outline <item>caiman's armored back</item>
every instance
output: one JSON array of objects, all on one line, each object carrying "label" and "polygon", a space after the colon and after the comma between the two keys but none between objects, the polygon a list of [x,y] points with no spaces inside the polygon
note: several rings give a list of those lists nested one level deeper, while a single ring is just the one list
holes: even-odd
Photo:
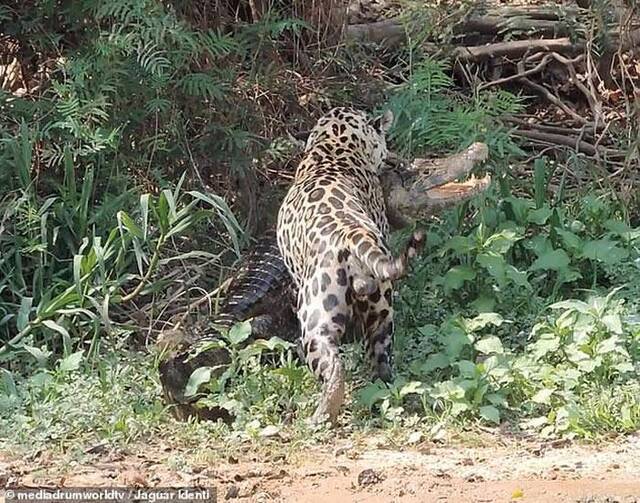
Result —
[{"label": "caiman's armored back", "polygon": [[225,326],[230,326],[239,321],[258,316],[269,316],[268,313],[278,312],[284,304],[288,310],[293,311],[290,305],[292,291],[289,274],[283,261],[276,242],[275,233],[268,233],[258,240],[243,260],[227,291],[227,295],[221,307],[216,323]]},{"label": "caiman's armored back", "polygon": [[[234,324],[241,321],[250,320],[252,328],[251,340],[276,336],[294,343],[298,336],[298,323],[293,310],[295,296],[291,279],[279,252],[274,233],[269,233],[260,238],[244,257],[237,272],[233,277],[227,289],[225,297],[211,325],[223,328],[229,328]],[[201,367],[213,367],[216,373],[221,373],[224,365],[229,364],[228,353],[222,349],[210,349],[194,356],[195,350],[203,344],[219,338],[219,333],[210,326],[209,330],[185,339],[159,366],[161,381],[167,401],[176,404],[176,413],[181,419],[197,413],[200,417],[229,419],[227,411],[216,409],[197,409],[191,404],[193,400],[184,396],[184,391],[189,378],[194,370]]]}]

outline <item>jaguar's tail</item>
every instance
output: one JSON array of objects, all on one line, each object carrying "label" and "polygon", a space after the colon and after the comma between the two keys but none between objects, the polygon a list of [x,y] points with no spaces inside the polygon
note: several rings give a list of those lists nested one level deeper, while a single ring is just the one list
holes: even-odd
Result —
[{"label": "jaguar's tail", "polygon": [[372,293],[377,287],[371,279],[370,274],[376,281],[393,281],[405,275],[409,260],[416,256],[424,245],[424,232],[419,230],[414,232],[401,253],[398,257],[393,257],[384,250],[373,233],[365,233],[357,235],[351,245],[351,254],[363,265],[362,270],[355,274],[353,287],[356,295],[360,296]]}]

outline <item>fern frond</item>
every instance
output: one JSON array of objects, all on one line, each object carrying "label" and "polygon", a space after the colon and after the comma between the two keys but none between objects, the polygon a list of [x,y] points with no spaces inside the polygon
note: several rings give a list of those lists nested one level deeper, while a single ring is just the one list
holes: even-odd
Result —
[{"label": "fern frond", "polygon": [[239,51],[241,47],[240,43],[231,34],[224,34],[222,35],[213,31],[205,31],[197,34],[199,45],[202,50],[209,53],[213,57],[217,58],[230,55]]},{"label": "fern frond", "polygon": [[157,113],[163,113],[167,111],[171,106],[171,102],[165,98],[157,97],[148,101],[145,105],[145,112],[150,115]]},{"label": "fern frond", "polygon": [[8,21],[12,19],[12,13],[8,6],[0,6],[0,22]]},{"label": "fern frond", "polygon": [[146,4],[146,0],[114,0],[107,2],[96,2],[94,14],[97,20],[102,20],[106,18],[110,18],[115,22],[125,25],[130,23],[134,19],[143,17]]},{"label": "fern frond", "polygon": [[216,80],[210,75],[206,73],[192,73],[184,76],[179,82],[179,87],[188,95],[200,97],[208,99],[222,99],[224,96],[224,90],[220,84],[220,82]]},{"label": "fern frond", "polygon": [[164,55],[166,54],[164,50],[158,48],[156,44],[152,42],[148,42],[143,46],[138,48],[137,55],[137,61],[141,68],[152,75],[163,75],[170,69],[172,65],[170,60]]}]

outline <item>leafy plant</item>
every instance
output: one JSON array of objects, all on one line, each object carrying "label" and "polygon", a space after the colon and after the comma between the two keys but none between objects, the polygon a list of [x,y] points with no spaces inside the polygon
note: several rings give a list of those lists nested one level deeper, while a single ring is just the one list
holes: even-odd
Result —
[{"label": "leafy plant", "polygon": [[[4,216],[4,231],[0,236],[0,246],[3,252],[0,267],[4,277],[0,297],[1,328],[4,342],[0,348],[0,358],[6,360],[22,355],[26,347],[46,347],[57,355],[68,356],[76,346],[87,350],[90,355],[96,354],[100,333],[128,332],[126,325],[113,320],[112,310],[142,295],[151,295],[167,283],[155,277],[165,246],[173,239],[187,232],[203,219],[221,220],[238,254],[240,226],[225,201],[214,195],[206,195],[196,191],[184,193],[181,189],[184,177],[174,190],[165,189],[157,196],[142,194],[133,216],[123,210],[117,210],[117,204],[131,198],[130,193],[95,208],[89,205],[96,182],[91,170],[86,171],[78,188],[70,154],[65,154],[65,178],[57,188],[58,194],[42,198],[36,192],[30,176],[30,145],[28,131],[23,128],[20,139],[6,142],[14,153],[16,166],[24,172],[21,176],[23,187],[5,197],[0,211]],[[117,226],[110,227],[107,216],[117,221]]]},{"label": "leafy plant", "polygon": [[605,297],[593,297],[587,302],[575,300],[560,301],[549,307],[560,313],[551,320],[539,323],[534,327],[526,353],[514,363],[514,370],[520,379],[529,383],[528,396],[533,412],[547,411],[545,415],[534,418],[528,423],[539,427],[543,425],[542,434],[568,433],[572,435],[590,436],[588,423],[597,422],[588,416],[594,413],[592,398],[602,393],[609,393],[621,408],[616,420],[609,419],[611,430],[624,431],[636,429],[640,416],[640,409],[637,404],[628,394],[628,389],[639,389],[638,370],[640,364],[639,335],[638,327],[627,323],[624,314],[622,301],[614,300],[615,290]]},{"label": "leafy plant", "polygon": [[506,129],[501,126],[497,118],[502,115],[516,112],[521,109],[521,100],[515,96],[503,91],[482,94],[470,100],[452,92],[453,80],[446,72],[446,63],[427,58],[414,65],[408,82],[391,94],[386,106],[393,111],[395,122],[389,136],[397,150],[415,155],[421,155],[425,153],[456,151],[476,141],[483,141],[487,143],[490,151],[497,157],[518,153],[519,149],[509,138]]},{"label": "leafy plant", "polygon": [[293,345],[277,337],[273,337],[267,340],[259,339],[248,342],[251,332],[251,324],[247,321],[235,325],[228,330],[221,330],[221,339],[200,346],[194,355],[212,349],[222,349],[228,352],[229,362],[221,373],[217,368],[203,367],[196,369],[190,377],[185,390],[185,396],[193,396],[200,392],[203,396],[197,402],[204,407],[217,407],[227,409],[235,418],[235,428],[242,430],[256,430],[258,424],[262,426],[277,424],[301,410],[308,411],[311,399],[310,392],[313,386],[313,380],[308,370],[295,359],[291,349]]}]

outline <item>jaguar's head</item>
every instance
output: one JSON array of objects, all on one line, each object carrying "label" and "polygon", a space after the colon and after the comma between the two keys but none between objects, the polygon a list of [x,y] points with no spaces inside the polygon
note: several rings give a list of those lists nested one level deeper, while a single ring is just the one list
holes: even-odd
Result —
[{"label": "jaguar's head", "polygon": [[312,130],[306,143],[305,152],[317,152],[320,157],[331,156],[335,158],[345,158],[353,162],[364,163],[367,168],[378,172],[388,154],[385,136],[393,123],[393,113],[389,110],[380,115],[370,119],[365,112],[351,108],[339,107],[331,110],[320,119]]}]

